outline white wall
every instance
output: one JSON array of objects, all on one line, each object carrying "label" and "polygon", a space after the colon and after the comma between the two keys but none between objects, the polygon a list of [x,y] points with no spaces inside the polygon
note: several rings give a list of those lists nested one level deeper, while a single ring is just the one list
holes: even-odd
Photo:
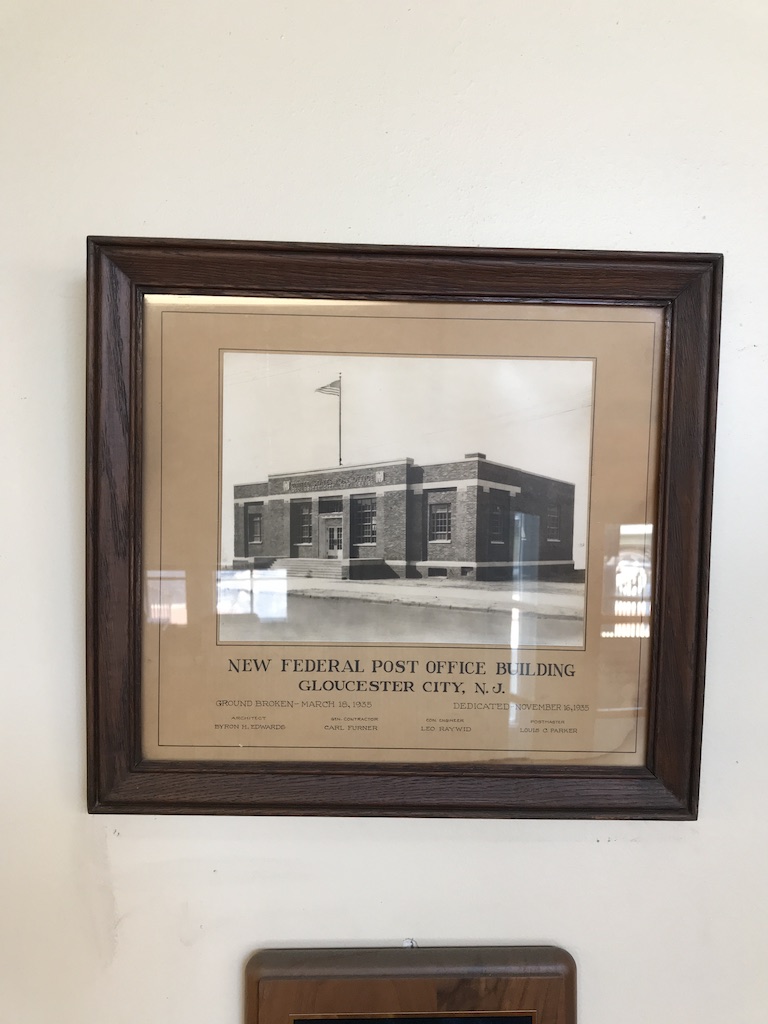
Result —
[{"label": "white wall", "polygon": [[[134,0],[130,2],[30,0],[5,4],[0,49],[2,267],[0,421],[5,496],[0,511],[2,841],[0,845],[0,1019],[35,1024],[223,1024],[240,1020],[242,962],[264,945],[391,944],[413,936],[422,944],[553,942],[572,950],[579,964],[580,1019],[588,1024],[754,1021],[765,1019],[768,876],[765,626],[766,376],[765,285],[768,9],[760,0],[530,3],[526,0],[271,0]],[[83,611],[85,239],[87,233],[407,243],[725,251],[726,267],[701,818],[695,823],[568,822],[90,817],[84,811]]]}]

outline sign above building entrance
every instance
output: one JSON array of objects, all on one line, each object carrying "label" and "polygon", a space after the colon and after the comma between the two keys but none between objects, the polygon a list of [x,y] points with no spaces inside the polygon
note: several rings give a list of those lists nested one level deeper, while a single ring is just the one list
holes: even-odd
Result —
[{"label": "sign above building entrance", "polygon": [[[701,689],[719,258],[378,249],[97,240],[91,243],[91,578],[92,808],[267,813],[691,816],[696,811]],[[116,323],[100,300],[118,265],[128,307],[142,316]],[[127,395],[125,441],[119,443],[104,398]],[[107,708],[133,709],[121,734]],[[698,305],[677,306],[698,287]]]}]

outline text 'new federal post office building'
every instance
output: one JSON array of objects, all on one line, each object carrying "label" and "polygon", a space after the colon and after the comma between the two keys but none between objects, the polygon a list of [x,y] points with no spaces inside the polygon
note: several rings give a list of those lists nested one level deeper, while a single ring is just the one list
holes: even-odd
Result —
[{"label": "text 'new federal post office building'", "polygon": [[234,568],[286,568],[290,574],[332,575],[345,579],[385,577],[463,577],[479,580],[508,579],[522,575],[543,578],[573,578],[574,485],[488,460],[480,453],[469,453],[460,461],[420,466],[409,458],[371,464],[295,473],[271,474],[265,481],[235,485]]}]

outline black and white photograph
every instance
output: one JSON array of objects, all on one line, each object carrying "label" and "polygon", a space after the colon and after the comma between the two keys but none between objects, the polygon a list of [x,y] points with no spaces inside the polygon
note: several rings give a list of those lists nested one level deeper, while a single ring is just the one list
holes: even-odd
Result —
[{"label": "black and white photograph", "polygon": [[583,648],[592,429],[594,361],[587,358],[550,358],[357,355],[224,350],[221,355],[221,525],[218,600],[219,642],[451,644]]}]

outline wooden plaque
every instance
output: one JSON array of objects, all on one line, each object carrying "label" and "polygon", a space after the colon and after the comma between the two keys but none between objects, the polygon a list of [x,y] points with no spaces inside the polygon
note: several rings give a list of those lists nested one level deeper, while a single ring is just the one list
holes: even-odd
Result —
[{"label": "wooden plaque", "polygon": [[247,965],[245,1024],[312,1024],[319,1021],[338,1021],[353,1024],[385,1019],[407,1024],[466,1024],[465,1017],[492,1024],[576,1024],[575,964],[570,954],[560,948],[547,946],[521,946],[517,947],[472,947],[292,950],[268,950],[255,953]]}]

